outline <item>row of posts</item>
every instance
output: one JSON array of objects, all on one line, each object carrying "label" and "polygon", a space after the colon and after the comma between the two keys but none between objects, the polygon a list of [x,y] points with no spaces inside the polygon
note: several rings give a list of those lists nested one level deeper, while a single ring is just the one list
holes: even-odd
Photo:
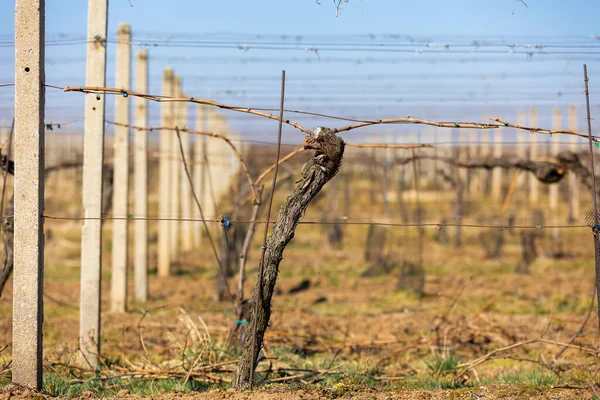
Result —
[{"label": "row of posts", "polygon": [[[12,378],[14,383],[40,389],[42,385],[42,348],[44,244],[45,91],[44,52],[45,0],[17,1],[15,9],[15,130],[14,157],[17,172],[14,183],[14,219],[13,329]],[[83,154],[83,199],[84,219],[82,227],[80,321],[80,363],[97,367],[100,350],[101,306],[102,220],[105,108],[105,94],[86,94]],[[111,292],[111,311],[125,311],[127,300],[129,185],[130,128],[117,125],[114,138],[113,245]],[[192,213],[189,182],[184,181],[180,157],[172,157],[176,142],[172,131],[165,130],[161,135],[161,164],[160,185],[161,195],[159,217],[162,229],[166,211],[173,220],[159,236],[167,245],[159,250],[159,274],[166,277],[179,249],[179,218],[191,216],[198,219],[198,213]],[[136,130],[134,140],[135,248],[136,300],[147,300],[148,242],[148,138],[145,129],[148,120],[147,103],[144,99],[135,99],[135,125],[143,129]],[[201,166],[201,154],[206,166],[211,163],[212,149],[218,156],[226,153],[222,141],[196,140],[194,176],[197,189],[213,180],[209,198],[205,192],[200,199],[208,219],[216,216],[216,204],[210,201],[217,199],[226,191],[240,163],[232,159],[207,173]],[[86,86],[106,87],[107,0],[88,0],[88,14]],[[131,78],[131,31],[128,25],[121,25],[118,32],[116,85],[122,89],[129,89]],[[187,125],[187,103],[165,102],[162,111],[163,119],[170,122],[164,126]],[[148,78],[148,52],[142,51],[137,54],[136,89],[146,93]],[[200,245],[200,225],[187,223],[183,225],[183,250]],[[116,98],[115,122],[127,125],[131,123],[129,102],[126,96]],[[181,90],[171,70],[166,70],[163,90],[178,96]],[[225,119],[213,112],[208,128],[224,133],[227,129]],[[198,117],[199,130],[204,130],[204,110],[199,108]],[[190,140],[184,133],[182,144],[189,156]],[[174,117],[175,106],[179,110]]]},{"label": "row of posts", "polygon": [[[512,155],[521,160],[536,160],[540,161],[556,156],[562,149],[577,152],[581,142],[579,137],[569,136],[567,148],[560,142],[566,137],[562,135],[551,135],[549,141],[543,142],[537,140],[540,134],[516,129],[516,142],[506,144],[505,128],[490,130],[478,130],[458,129],[452,142],[439,143],[438,129],[433,131],[433,137],[424,138],[417,134],[410,134],[408,143],[434,143],[434,150],[418,150],[425,155],[431,152],[438,156],[448,155],[446,149],[448,144],[453,145],[452,156],[460,160],[493,158],[498,159]],[[495,168],[491,170],[480,170],[470,173],[462,167],[458,173],[468,193],[473,196],[485,196],[500,203],[506,199],[505,170],[501,168]],[[541,185],[534,174],[516,171],[518,175],[516,189],[521,198],[525,197],[532,208],[539,208],[540,204]],[[576,174],[569,172],[567,177],[568,199],[568,221],[575,221],[581,218],[579,188]],[[536,108],[530,108],[528,122],[526,111],[520,110],[517,115],[517,124],[521,126],[539,127],[538,114]],[[555,216],[558,209],[560,184],[547,185],[548,189],[547,205],[551,214]],[[435,161],[422,161],[424,175],[421,183],[427,185],[428,179],[437,177],[436,171],[441,162]],[[577,108],[571,105],[568,110],[568,130],[577,131]],[[553,109],[552,130],[566,129],[562,124],[561,109]],[[369,140],[373,142],[393,142],[394,138],[388,135],[383,140],[379,134],[369,135]],[[377,158],[391,160],[393,156],[392,149],[372,154]],[[505,149],[513,149],[510,154]]]},{"label": "row of posts", "polygon": [[[158,241],[157,270],[160,277],[169,277],[172,264],[179,259],[181,253],[200,248],[202,223],[200,209],[192,199],[197,198],[206,219],[213,220],[217,219],[217,202],[230,188],[240,166],[239,161],[223,140],[195,134],[193,159],[190,134],[181,130],[187,130],[189,118],[187,101],[163,101],[161,105],[161,127],[180,129],[179,135],[172,129],[164,129],[160,132],[158,182],[159,203],[158,208]],[[129,209],[129,172],[131,120],[129,97],[125,94],[116,96],[115,107],[113,208],[112,215],[112,264],[110,302],[111,312],[125,312],[127,307],[128,279],[129,219],[134,218],[134,277],[135,301],[145,303],[148,298],[148,181],[148,103],[144,98],[134,98],[133,186],[134,207],[132,216]],[[100,344],[101,246],[100,202],[101,178],[102,159],[104,116],[104,95],[87,95],[86,100],[83,195],[85,216],[93,218],[84,220],[82,240],[82,263],[80,345],[83,363],[96,368]],[[132,62],[130,25],[122,24],[117,32],[116,87],[125,91],[130,90]],[[227,136],[231,140],[236,141],[236,136],[229,133],[226,119],[212,108],[206,112],[204,106],[198,104],[195,131],[212,132]],[[148,93],[148,52],[141,49],[136,55],[135,92]],[[162,95],[168,98],[185,98],[180,77],[170,68],[165,68],[163,76]],[[93,71],[88,76],[86,85],[105,86],[105,79],[93,79]],[[106,51],[101,47],[91,46],[90,53]],[[93,151],[89,149],[94,142],[98,142]],[[191,177],[194,186],[195,198],[192,194]],[[186,172],[183,156],[188,167]]]},{"label": "row of posts", "polygon": [[[519,159],[540,160],[554,156],[562,150],[560,140],[566,136],[551,135],[549,143],[541,147],[538,138],[539,134],[518,130],[515,146],[515,154]],[[494,142],[490,140],[490,131],[472,131],[470,135],[466,130],[460,132],[460,142],[470,141],[468,154],[463,154],[462,159],[466,156],[473,158],[485,158],[491,155],[495,158],[501,158],[505,147],[502,127],[494,131]],[[520,172],[518,179],[517,189],[523,189],[528,187],[527,197],[530,205],[536,209],[540,204],[540,184],[534,174],[527,174]],[[580,206],[579,193],[576,175],[569,172],[568,179],[569,202],[568,219],[572,221],[580,218]],[[492,172],[490,194],[491,198],[500,201],[504,199],[503,184],[503,169],[495,168]],[[531,108],[528,122],[525,111],[519,111],[517,117],[517,124],[522,126],[539,127],[537,109]],[[469,186],[469,193],[475,195],[485,193],[484,183],[487,179],[488,171],[480,171],[478,179],[472,179]],[[559,198],[559,184],[548,185],[548,208],[553,215],[558,208]],[[574,105],[568,109],[568,130],[577,131],[577,111]],[[561,110],[557,108],[553,111],[552,126],[553,130],[563,129],[561,114]],[[574,152],[578,151],[579,138],[571,135],[568,149]],[[477,140],[477,133],[481,134],[481,142]]]},{"label": "row of posts", "polygon": [[[42,347],[44,240],[44,105],[45,95],[44,50],[45,0],[16,1],[15,14],[15,160],[17,171],[14,188],[15,210],[14,216],[13,349],[12,380],[16,383],[40,389],[42,384]],[[96,368],[100,349],[100,331],[102,244],[102,177],[104,154],[105,94],[86,95],[85,104],[83,186],[84,219],[82,230],[80,329],[81,362]],[[180,242],[183,249],[199,244],[200,235],[199,222],[183,225],[181,240],[178,217],[190,214],[189,192],[184,192],[186,186],[180,156],[175,156],[178,144],[172,131],[161,131],[159,181],[159,236],[158,269],[160,277],[169,274],[171,263],[178,255]],[[111,310],[125,311],[127,284],[129,153],[129,128],[116,128],[115,133],[115,156],[113,214],[113,270],[111,298]],[[147,175],[142,171],[147,163],[147,133],[140,129],[135,134],[134,166],[143,166],[134,172],[135,200],[135,272],[144,277],[136,287],[136,297],[141,300],[147,297],[147,288],[141,289],[147,280]],[[88,0],[88,36],[86,86],[106,87],[107,0]],[[235,170],[233,161],[227,165],[217,163],[209,169],[194,168],[194,178],[207,220],[216,217],[215,203],[206,200],[215,199],[228,190],[230,182],[222,176],[228,171]],[[117,53],[117,86],[129,90],[131,65],[130,28],[124,25],[119,28],[119,41]],[[162,105],[161,118],[164,126],[185,125],[187,109],[169,101]],[[147,53],[138,54],[136,89],[145,92],[147,88]],[[172,70],[165,70],[162,94],[169,96],[182,95]],[[128,124],[130,120],[127,98],[117,97],[115,121]],[[147,122],[146,100],[135,100],[135,123],[142,128]],[[200,155],[207,161],[207,141],[195,140],[195,166],[200,165]],[[539,195],[538,183],[531,176],[529,198],[535,205]],[[208,130],[225,131],[225,120],[220,117],[209,119],[213,125]],[[578,200],[570,202],[570,215],[578,217]],[[204,110],[198,110],[198,129],[204,130]],[[573,176],[569,181],[571,196],[577,196],[576,181]],[[530,147],[530,159],[538,158],[536,143]],[[219,140],[214,152],[225,152],[224,144]],[[529,125],[537,126],[537,115],[532,112]],[[183,136],[184,153],[189,152],[189,140]],[[570,127],[576,130],[573,110],[570,116]],[[489,154],[484,145],[481,156]],[[523,113],[518,122],[525,123]],[[494,155],[502,155],[500,147]],[[171,221],[164,219],[165,215],[172,217]],[[525,151],[519,145],[517,152]],[[557,199],[549,204],[556,205]]]}]

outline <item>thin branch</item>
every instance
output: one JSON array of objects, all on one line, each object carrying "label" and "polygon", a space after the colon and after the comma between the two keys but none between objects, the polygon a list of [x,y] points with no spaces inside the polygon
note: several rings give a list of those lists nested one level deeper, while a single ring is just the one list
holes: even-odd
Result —
[{"label": "thin branch", "polygon": [[213,251],[214,256],[218,264],[220,269],[222,269],[222,263],[219,257],[209,228],[207,224],[204,220],[204,216],[202,208],[198,198],[195,191],[192,178],[189,172],[186,161],[180,134],[178,128],[175,129],[179,143],[180,153],[181,154],[185,172],[187,176],[191,189],[192,194],[198,208],[200,216],[203,221],[204,227]]},{"label": "thin branch", "polygon": [[[274,120],[279,121],[279,118],[272,114],[258,111],[251,108],[246,108],[226,105],[212,100],[195,98],[193,97],[170,97],[146,94],[138,92],[116,88],[112,88],[92,86],[71,86],[64,88],[65,92],[100,93],[112,93],[143,98],[149,100],[159,102],[187,102],[208,105],[224,109],[251,114]],[[297,123],[286,119],[281,121],[309,135],[311,134],[311,131]]]},{"label": "thin branch", "polygon": [[427,148],[434,148],[433,144],[396,144],[374,143],[357,143],[345,142],[346,147],[368,148],[403,149]]},{"label": "thin branch", "polygon": [[467,363],[459,364],[457,367],[457,371],[455,375],[455,380],[478,365],[494,357],[498,354],[507,351],[530,344],[539,343],[549,344],[557,346],[562,346],[579,350],[590,354],[596,357],[600,354],[600,350],[593,349],[567,343],[563,343],[551,340],[540,338],[536,339],[531,339],[515,343],[511,345],[495,349],[480,357]]},{"label": "thin branch", "polygon": [[[259,339],[257,338],[258,332],[258,328],[257,319],[260,306],[264,307],[263,301],[263,276],[264,272],[265,256],[267,248],[267,242],[269,222],[272,209],[274,194],[276,187],[279,163],[281,152],[282,124],[284,111],[285,91],[285,70],[282,71],[281,85],[280,114],[277,141],[277,148],[274,173],[267,211],[267,222],[265,225],[262,249],[259,265],[259,270],[256,287],[256,300],[254,304],[254,309],[252,325],[252,348],[250,368],[249,384],[252,389],[255,369],[258,357],[257,348]],[[267,303],[267,308],[271,305]]]},{"label": "thin branch", "polygon": [[[280,117],[261,111],[257,108],[243,107],[226,105],[212,100],[189,97],[171,97],[147,94],[123,89],[93,86],[68,86],[62,90],[68,92],[97,93],[110,93],[138,97],[157,102],[187,102],[212,106],[228,110],[256,115],[268,119],[279,121]],[[337,133],[368,126],[383,124],[419,124],[447,128],[488,129],[496,129],[505,126],[528,130],[533,132],[546,133],[552,132],[550,130],[538,128],[527,128],[505,122],[498,119],[501,124],[489,124],[473,122],[440,122],[408,117],[402,118],[395,118],[368,120],[363,121],[321,114],[323,117],[343,120],[360,121],[354,124],[345,126],[340,128],[334,128],[332,133]],[[312,133],[310,130],[295,122],[287,119],[281,119],[282,122],[294,127],[308,135]],[[578,136],[587,137],[587,136],[571,131],[555,131],[552,133],[557,133],[574,134]],[[296,110],[288,110],[298,114],[309,114],[309,113]]]},{"label": "thin branch", "polygon": [[244,161],[241,153],[233,143],[225,135],[212,132],[207,132],[189,129],[187,128],[165,127],[142,127],[109,121],[105,122],[118,126],[130,127],[130,128],[142,131],[167,130],[175,131],[177,128],[181,132],[192,134],[212,137],[220,139],[226,142],[232,150],[238,159],[249,183],[252,195],[252,200],[255,201],[257,197],[256,189],[256,185],[254,184],[248,168]]},{"label": "thin branch", "polygon": [[[528,131],[532,133],[547,134],[551,135],[556,134],[563,134],[568,135],[577,136],[588,139],[588,135],[571,130],[561,130],[563,129],[553,130],[540,128],[528,127],[521,125],[508,122],[499,118],[492,117],[489,119],[499,123],[503,126]],[[600,139],[593,137],[592,138],[593,141],[598,142],[600,141]]]},{"label": "thin branch", "polygon": [[440,122],[408,117],[403,118],[398,118],[380,119],[362,122],[333,129],[334,133],[342,132],[367,126],[382,124],[418,124],[449,128],[459,128],[482,129],[495,129],[501,127],[501,125],[495,124],[488,124],[472,122]]},{"label": "thin branch", "polygon": [[280,165],[288,160],[297,154],[305,150],[304,147],[299,147],[286,155],[286,156],[282,157],[277,164],[274,164],[269,167],[263,172],[261,173],[257,179],[254,184],[258,186],[265,177],[267,175],[272,171],[275,169],[276,165]]}]

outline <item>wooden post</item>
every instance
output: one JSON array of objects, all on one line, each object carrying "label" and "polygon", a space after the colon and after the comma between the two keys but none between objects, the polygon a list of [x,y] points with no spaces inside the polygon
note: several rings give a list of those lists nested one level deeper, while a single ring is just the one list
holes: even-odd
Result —
[{"label": "wooden post", "polygon": [[[538,202],[539,200],[539,184],[537,179],[533,173],[529,173],[529,196],[530,204],[535,207],[539,206]],[[538,157],[537,140],[537,134],[532,132],[530,135],[531,140],[530,155],[530,159],[534,160]],[[531,108],[530,112],[529,127],[538,127],[538,122],[537,111],[535,108]]]},{"label": "wooden post", "polygon": [[[568,187],[569,194],[568,211],[568,221],[571,223],[579,220],[580,216],[579,191],[577,175],[573,172],[569,172]],[[577,110],[575,106],[570,106],[569,111],[569,130],[577,130]],[[578,139],[576,136],[572,136],[570,142],[569,150],[578,154]]]},{"label": "wooden post", "polygon": [[[492,172],[492,198],[498,202],[502,201],[502,192],[503,170],[500,168],[494,168]],[[493,149],[493,154],[494,158],[501,158],[503,151],[503,128],[495,129],[494,135],[495,137]]]},{"label": "wooden post", "polygon": [[[98,368],[98,354],[101,350],[100,336],[101,330],[101,278],[102,256],[102,213],[105,111],[105,94],[85,95],[85,110],[82,202],[84,215],[90,219],[83,221],[82,230],[80,296],[79,364],[84,367]],[[106,86],[106,45],[108,0],[88,0],[88,27],[87,36],[90,40],[87,47],[86,85],[102,87]],[[57,135],[57,148],[61,148],[60,141],[61,135]]]},{"label": "wooden post", "polygon": [[[135,235],[134,240],[135,248],[134,271],[135,293],[135,300],[146,304],[148,297],[148,221],[143,218],[148,218],[148,133],[143,130],[136,130],[135,135],[134,173],[135,189]],[[136,61],[135,90],[142,93],[148,93],[148,50],[141,50],[137,52]],[[136,97],[134,102],[135,106],[135,126],[148,127],[147,99]]]},{"label": "wooden post", "polygon": [[44,197],[44,109],[45,93],[44,48],[45,0],[16,1],[15,16],[15,158],[16,171],[14,183],[14,245],[12,378],[13,383],[28,386],[38,390],[42,387],[42,348],[44,240],[43,223]]},{"label": "wooden post", "polygon": [[[204,152],[206,140],[204,136],[199,135],[195,135],[194,157],[195,163],[193,170],[194,178],[194,185],[196,193],[199,199],[202,199],[205,191],[205,183]],[[193,224],[192,234],[194,247],[200,246],[201,242],[203,225],[201,221],[195,221]],[[205,105],[198,105],[197,109],[196,126],[196,130],[203,131],[205,130]],[[198,207],[193,206],[192,209],[192,215],[195,220],[199,220],[201,217]]]},{"label": "wooden post", "polygon": [[[127,299],[128,223],[129,151],[129,127],[115,125],[114,138],[114,178],[113,201],[113,217],[118,219],[113,219],[112,246],[111,304],[111,312],[125,312]],[[130,90],[131,77],[131,27],[127,24],[120,24],[117,34],[116,79],[116,86],[120,89]],[[129,99],[124,96],[116,96],[115,103],[115,122],[130,125],[130,106]]]},{"label": "wooden post", "polygon": [[[555,216],[557,212],[558,208],[559,192],[559,187],[560,183],[549,184],[549,207],[551,216]],[[551,138],[552,142],[551,147],[551,152],[550,157],[556,157],[560,150],[560,135],[553,135]],[[562,122],[561,121],[561,114],[559,108],[555,108],[553,115],[553,122],[552,129],[556,130],[561,129]],[[557,240],[559,236],[559,228],[553,228],[552,233],[553,239]]]},{"label": "wooden post", "polygon": [[[169,218],[171,207],[171,163],[170,159],[171,153],[172,132],[169,130],[163,130],[160,135],[159,152],[159,218]],[[158,241],[158,273],[159,277],[167,277],[170,273],[171,256],[170,249],[170,242],[171,238],[170,229],[171,225],[169,220],[164,219],[159,220]],[[165,68],[163,74],[162,95],[170,97],[174,96],[174,74],[172,68]],[[174,103],[170,102],[165,102],[161,104],[161,125],[167,127],[173,126],[173,121]]]},{"label": "wooden post", "polygon": [[[176,220],[180,217],[180,177],[182,169],[180,164],[182,163],[179,148],[179,142],[176,133],[172,131],[170,133],[170,141],[171,141],[169,158],[170,160],[170,173],[171,187],[169,195],[171,197],[170,204],[170,251],[171,262],[177,260],[179,256],[180,245],[179,241],[180,221]],[[171,127],[181,124],[181,103],[174,103],[174,118],[171,122]],[[181,80],[179,76],[175,75],[174,80],[174,97],[181,97]]]},{"label": "wooden post", "polygon": [[[187,176],[182,168],[182,160],[180,166],[181,210],[181,215],[182,219],[191,219],[192,197],[190,183]],[[192,250],[192,221],[182,221],[180,225],[181,227],[181,249],[183,252]],[[193,167],[189,164],[192,159],[191,154],[189,134],[186,132],[180,132],[183,150],[185,155],[185,159],[188,164],[188,170]],[[188,103],[178,103],[180,108],[180,118],[178,122],[179,126],[184,128],[187,127],[188,121]],[[187,96],[181,92],[182,98]],[[179,149],[179,145],[178,143],[177,149]]]}]

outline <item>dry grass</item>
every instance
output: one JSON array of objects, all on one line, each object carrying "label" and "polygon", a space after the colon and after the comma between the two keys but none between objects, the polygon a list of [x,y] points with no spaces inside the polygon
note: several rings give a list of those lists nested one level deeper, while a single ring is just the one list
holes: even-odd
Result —
[{"label": "dry grass", "polygon": [[[497,348],[539,337],[567,343],[581,324],[590,305],[593,276],[592,238],[586,230],[563,230],[560,235],[571,257],[559,260],[542,256],[533,264],[530,276],[514,273],[520,254],[518,233],[507,232],[503,258],[487,260],[477,238],[480,229],[464,229],[464,245],[458,248],[434,242],[435,230],[427,228],[425,239],[425,296],[396,290],[398,271],[366,279],[359,276],[369,266],[363,260],[367,226],[346,226],[343,250],[331,250],[326,243],[326,232],[319,226],[301,225],[285,254],[274,300],[271,327],[266,336],[266,355],[272,358],[259,364],[260,375],[274,381],[298,375],[297,379],[270,385],[260,391],[257,398],[315,398],[326,397],[383,398],[394,396],[405,398],[550,398],[591,398],[590,384],[599,381],[597,356],[572,348],[556,359],[561,347],[540,341],[499,354],[505,358],[492,358],[460,375],[465,364]],[[89,390],[98,395],[127,395],[122,390],[148,395],[175,391],[203,391],[197,398],[221,398],[231,376],[232,366],[212,368],[219,363],[237,359],[237,353],[223,345],[234,319],[231,303],[213,303],[216,266],[206,247],[183,255],[170,278],[159,280],[152,270],[150,281],[150,308],[131,302],[126,315],[103,312],[103,351],[106,374],[115,374],[121,370],[188,371],[193,364],[195,372],[210,369],[215,378],[194,376],[185,381],[181,374],[112,378],[103,383],[79,382],[79,393]],[[46,248],[44,341],[48,392],[67,395],[68,382],[87,380],[90,376],[66,367],[77,351],[78,327],[80,222],[46,221],[46,229],[52,232]],[[46,213],[50,215],[80,214],[78,171],[69,171],[52,176],[48,182]],[[351,220],[383,218],[381,204],[369,202],[367,174],[356,172],[353,178]],[[416,229],[397,228],[391,229],[387,250],[394,261],[416,260]],[[9,345],[0,355],[10,361],[12,291],[9,284],[0,303],[0,348]],[[429,220],[451,214],[451,189],[421,193]],[[482,216],[500,215],[500,204],[479,198],[467,201],[467,220],[477,221]],[[107,310],[110,293],[110,221],[104,227],[103,310]],[[594,314],[575,344],[594,350],[599,348]],[[246,294],[252,290],[260,244],[257,240],[251,249]],[[327,202],[327,192],[308,210],[305,220],[319,220]],[[288,290],[303,279],[311,279],[311,288],[299,294],[287,294]],[[528,219],[528,211],[521,194],[513,206],[521,219]],[[549,389],[553,385],[581,386],[585,389]],[[540,240],[540,250],[549,248],[549,237]],[[155,238],[158,223],[150,222],[150,235]],[[156,208],[156,192],[149,197],[151,210]],[[287,189],[284,184],[276,201],[281,202]],[[326,372],[315,379],[316,373],[301,373],[297,370]],[[241,398],[246,395],[227,392],[230,399]],[[410,194],[406,199],[408,207],[414,207]],[[0,389],[0,399],[10,389]],[[162,398],[173,398],[174,394],[164,394]],[[157,243],[151,242],[152,255]],[[150,264],[155,269],[155,255]],[[31,398],[15,389],[24,398]]]}]

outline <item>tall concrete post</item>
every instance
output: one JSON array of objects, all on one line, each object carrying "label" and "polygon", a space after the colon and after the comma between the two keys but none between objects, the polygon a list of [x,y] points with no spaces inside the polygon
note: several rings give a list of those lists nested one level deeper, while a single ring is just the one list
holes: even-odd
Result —
[{"label": "tall concrete post", "polygon": [[[549,184],[549,207],[551,215],[554,216],[556,215],[558,209],[559,191],[559,187],[560,183]],[[551,138],[552,142],[551,147],[551,152],[550,156],[555,157],[559,153],[560,149],[560,142],[559,144],[560,136],[558,135],[553,135]],[[561,121],[561,114],[559,108],[555,108],[553,114],[553,120],[552,129],[556,130],[561,129],[562,122]],[[559,236],[559,228],[553,228],[552,233],[552,237],[557,240]]]},{"label": "tall concrete post", "polygon": [[[215,202],[216,192],[215,172],[218,167],[216,160],[217,154],[217,149],[215,143],[217,139],[210,137],[206,137],[205,145],[204,149],[206,157],[204,166],[206,171],[205,174],[204,190],[202,204],[203,213],[206,219],[212,219],[216,218],[216,206]],[[219,124],[217,111],[213,108],[209,108],[207,115],[207,122],[206,122],[208,131],[212,133],[222,133]]]},{"label": "tall concrete post", "polygon": [[[210,152],[211,158],[209,158],[210,166],[210,170],[212,175],[211,179],[213,187],[215,200],[218,203],[213,207],[218,209],[218,205],[223,196],[231,194],[232,185],[234,178],[234,174],[231,167],[230,162],[233,155],[230,148],[223,140],[212,138],[211,143]],[[216,122],[217,132],[229,138],[230,134],[227,120],[225,116],[221,114],[217,114]],[[216,211],[214,217],[215,218],[219,217],[220,211]]]},{"label": "tall concrete post", "polygon": [[45,93],[44,48],[45,0],[18,0],[15,9],[15,157],[16,173],[14,183],[14,269],[13,288],[12,381],[17,384],[28,386],[40,390],[42,385],[42,348],[44,245],[43,217],[44,207],[44,109]]},{"label": "tall concrete post", "polygon": [[[101,350],[100,338],[101,330],[101,292],[102,242],[102,215],[104,144],[105,94],[85,95],[84,146],[82,200],[84,216],[89,219],[83,221],[82,230],[80,302],[80,320],[79,341],[80,355],[79,364],[85,367],[98,368],[98,354]],[[102,87],[106,86],[106,47],[108,0],[88,0],[88,25],[87,38],[86,85]]]},{"label": "tall concrete post", "polygon": [[[171,225],[169,221],[164,218],[170,218],[171,204],[171,164],[170,160],[171,154],[172,131],[168,130],[163,130],[160,135],[159,152],[159,217],[164,219],[159,220],[158,241],[158,273],[159,277],[169,277],[170,271],[171,256],[170,249],[170,229]],[[174,96],[174,74],[172,68],[165,68],[163,72],[162,95],[170,97]],[[172,127],[173,123],[174,103],[168,102],[161,103],[161,125],[167,127]]]},{"label": "tall concrete post", "polygon": [[[180,221],[176,220],[180,217],[181,188],[180,183],[180,176],[182,172],[182,160],[179,145],[179,141],[175,132],[171,130],[170,135],[171,144],[170,165],[170,177],[171,181],[170,204],[170,244],[171,260],[174,261],[179,258],[180,244],[179,236],[180,230]],[[181,103],[174,103],[174,119],[172,122],[171,127],[177,126],[181,127]],[[175,75],[174,82],[174,97],[181,97],[181,80],[179,76]]]},{"label": "tall concrete post", "polygon": [[[190,183],[183,167],[183,159],[180,163],[181,212],[181,219],[191,219],[192,196]],[[181,251],[188,251],[192,249],[192,221],[182,221],[180,225],[181,229]],[[192,172],[190,141],[188,132],[180,132],[183,150],[185,155],[185,159],[188,164],[188,172]],[[183,102],[178,104],[180,108],[180,119],[178,122],[179,126],[183,128],[187,127],[189,118],[188,111],[188,103]],[[180,93],[182,97],[186,97],[184,93]]]},{"label": "tall concrete post", "polygon": [[[148,221],[144,219],[148,217],[148,133],[143,130],[136,130],[134,140],[134,176],[135,194],[134,215],[136,219],[134,223],[135,230],[134,237],[135,253],[134,266],[135,300],[146,304],[148,297]],[[136,57],[135,90],[142,93],[148,93],[148,50],[139,50]],[[135,125],[144,128],[148,126],[147,100],[137,97],[134,101],[135,109]]]},{"label": "tall concrete post", "polygon": [[[128,235],[128,220],[129,154],[129,127],[120,126],[116,125],[114,139],[114,177],[113,200],[113,217],[118,219],[113,219],[112,246],[111,302],[111,312],[126,312],[127,291]],[[131,27],[126,24],[121,24],[118,29],[117,35],[116,76],[115,81],[117,88],[129,90],[131,82]],[[130,125],[130,103],[128,98],[124,96],[116,96],[115,103],[115,122]]]},{"label": "tall concrete post", "polygon": [[[201,202],[205,191],[205,183],[206,179],[205,174],[206,169],[204,167],[205,146],[206,140],[205,136],[199,135],[195,135],[194,160],[195,161],[193,174],[195,191]],[[196,124],[196,130],[202,131],[206,130],[205,126],[206,114],[204,105],[198,105],[197,109]],[[203,226],[201,221],[194,221],[192,233],[193,233],[193,244],[196,248],[201,245],[202,232]],[[193,219],[198,220],[201,218],[199,210],[194,204],[192,207],[192,213]]]},{"label": "tall concrete post", "polygon": [[[569,171],[568,187],[569,185],[569,201],[568,220],[571,222],[579,220],[580,216],[579,189],[577,175]],[[575,106],[571,106],[569,109],[569,129],[572,130],[577,131],[577,111]],[[578,136],[572,136],[571,138],[569,147],[572,152],[578,153]]]},{"label": "tall concrete post", "polygon": [[[537,207],[539,199],[539,184],[537,179],[533,173],[529,173],[529,198],[531,206]],[[530,159],[534,160],[538,157],[537,138],[537,133],[531,133],[530,136],[531,140],[530,155]],[[538,127],[537,109],[531,108],[530,112],[529,125],[531,127]]]},{"label": "tall concrete post", "polygon": [[[500,201],[502,200],[503,169],[499,168],[494,168],[492,172],[492,188],[491,190],[493,199]],[[494,131],[494,135],[493,154],[494,158],[501,158],[503,151],[503,128],[499,128]]]}]

